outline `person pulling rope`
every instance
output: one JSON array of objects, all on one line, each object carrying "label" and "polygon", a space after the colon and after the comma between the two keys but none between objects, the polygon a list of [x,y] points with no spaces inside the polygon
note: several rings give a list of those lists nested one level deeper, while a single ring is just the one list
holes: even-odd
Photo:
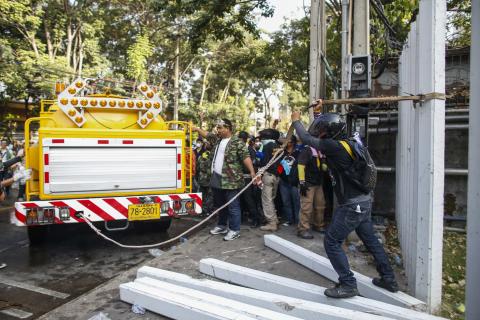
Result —
[{"label": "person pulling rope", "polygon": [[101,230],[94,225],[92,221],[87,218],[83,213],[79,214],[84,220],[87,225],[102,238],[123,248],[136,249],[141,249],[157,247],[166,245],[177,241],[194,230],[198,228],[203,225],[222,210],[230,204],[237,198],[247,189],[251,186],[250,185],[259,179],[266,170],[280,159],[283,155],[283,150],[293,134],[294,129],[292,125],[291,125],[288,130],[286,139],[281,148],[277,149],[272,158],[265,166],[259,169],[256,175],[240,192],[227,202],[219,208],[218,208],[210,215],[201,221],[185,231],[178,235],[168,240],[158,243],[143,245],[129,245],[123,244],[103,234]]}]

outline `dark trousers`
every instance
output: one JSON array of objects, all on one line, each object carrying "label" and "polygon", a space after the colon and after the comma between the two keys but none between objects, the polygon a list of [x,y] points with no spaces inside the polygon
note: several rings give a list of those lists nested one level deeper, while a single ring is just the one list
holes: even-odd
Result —
[{"label": "dark trousers", "polygon": [[212,213],[214,210],[214,202],[212,189],[208,186],[200,186],[198,191],[202,193],[203,211],[202,209],[203,213],[208,215]]},{"label": "dark trousers", "polygon": [[[235,231],[240,231],[241,217],[240,197],[238,197],[229,205],[218,213],[218,221],[217,225],[223,227],[229,227],[230,230]],[[222,206],[234,197],[241,189],[236,189],[232,190],[212,188],[214,200],[215,208],[218,208]]]},{"label": "dark trousers", "polygon": [[[375,260],[377,270],[382,277],[388,281],[394,280],[394,274],[383,247],[380,243],[375,235],[371,219],[371,200],[363,202],[340,206],[335,209],[332,222],[329,226],[328,230],[324,239],[324,246],[328,257],[332,265],[339,276],[340,283],[350,287],[356,287],[356,280],[350,268],[347,257],[341,246],[350,232],[354,229],[368,250],[373,256]],[[356,212],[358,204],[361,212]]]},{"label": "dark trousers", "polygon": [[[260,189],[252,184],[246,189],[242,195],[242,204],[244,207],[243,209],[249,212],[249,216],[253,223],[261,223],[261,212],[259,206],[261,202],[261,193]],[[251,179],[245,179],[245,184],[249,183]]]},{"label": "dark trousers", "polygon": [[283,215],[287,222],[292,224],[296,224],[299,222],[300,200],[299,190],[298,190],[297,186],[293,186],[287,182],[281,179],[279,184],[279,188],[281,196],[282,204],[283,204],[282,209]]}]

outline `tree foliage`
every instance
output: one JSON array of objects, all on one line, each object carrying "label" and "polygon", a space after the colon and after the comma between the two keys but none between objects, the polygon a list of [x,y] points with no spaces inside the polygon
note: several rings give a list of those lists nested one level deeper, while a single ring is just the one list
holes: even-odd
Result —
[{"label": "tree foliage", "polygon": [[153,52],[153,48],[149,40],[148,36],[144,34],[139,36],[135,42],[128,48],[127,53],[128,58],[127,59],[128,63],[127,68],[127,74],[129,77],[139,81],[140,82],[145,81],[147,77],[147,60],[152,56]]},{"label": "tree foliage", "polygon": [[[173,100],[174,66],[176,59],[176,45],[179,44],[180,94],[180,119],[189,120],[207,126],[220,116],[232,117],[242,130],[256,124],[253,114],[257,113],[265,117],[265,125],[271,125],[276,120],[271,113],[271,98],[277,98],[284,112],[306,105],[308,96],[309,24],[308,11],[304,18],[287,20],[280,30],[262,38],[256,23],[259,17],[271,17],[273,10],[266,0],[149,0],[141,1],[125,0],[0,0],[0,83],[6,90],[1,93],[4,98],[28,101],[53,97],[54,82],[58,80],[68,82],[77,77],[102,78],[99,87],[105,83],[119,94],[126,94],[141,80],[155,85],[170,107]],[[398,56],[411,24],[415,19],[419,0],[371,0],[371,48],[376,74],[380,70],[384,61]],[[334,74],[327,82],[329,93],[340,78],[341,0],[327,0],[327,49],[326,56]],[[471,0],[448,0],[449,17],[448,36],[449,46],[464,46],[469,44]],[[171,109],[167,108],[167,115],[171,114]]]}]

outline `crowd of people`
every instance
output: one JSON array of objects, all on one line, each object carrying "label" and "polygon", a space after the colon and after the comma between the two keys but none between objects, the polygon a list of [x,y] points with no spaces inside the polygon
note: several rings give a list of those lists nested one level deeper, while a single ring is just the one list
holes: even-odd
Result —
[{"label": "crowd of people", "polygon": [[[339,277],[339,283],[325,291],[325,295],[334,298],[346,298],[358,295],[357,284],[342,245],[351,232],[355,231],[374,258],[380,277],[373,279],[373,284],[393,292],[399,291],[393,271],[383,247],[376,237],[371,219],[372,194],[376,178],[373,161],[359,137],[351,138],[346,137],[346,125],[341,116],[333,113],[320,114],[312,123],[307,131],[300,122],[300,112],[292,112],[292,122],[297,136],[288,137],[283,146],[280,132],[274,129],[261,130],[257,138],[245,132],[234,133],[232,122],[228,119],[218,120],[213,133],[194,127],[199,136],[194,147],[195,155],[198,165],[195,177],[196,184],[204,196],[204,209],[207,214],[219,208],[217,225],[209,232],[213,235],[224,235],[223,240],[230,241],[239,237],[242,221],[263,231],[276,232],[280,226],[296,226],[297,235],[304,239],[314,239],[314,231],[324,235],[324,245],[327,255]],[[326,216],[326,207],[332,208],[333,189],[337,202],[330,218]],[[248,182],[252,182],[240,197],[236,197]],[[258,170],[268,165],[261,176],[257,176]],[[274,157],[281,152],[281,158]]]},{"label": "crowd of people", "polygon": [[[324,188],[330,189],[328,174],[321,155],[304,144],[293,135],[281,152],[281,157],[270,166],[259,179],[243,192],[241,196],[220,212],[218,226],[211,231],[214,234],[225,234],[224,240],[233,240],[239,236],[240,226],[243,223],[264,231],[275,232],[279,226],[297,226],[298,236],[307,239],[313,239],[312,231],[325,233],[325,216],[326,202]],[[259,168],[265,167],[280,148],[285,139],[280,132],[274,129],[261,130],[256,138],[244,131],[234,134],[232,122],[226,118],[216,122],[214,133],[197,128],[193,128],[199,134],[194,147],[196,163],[195,182],[196,190],[203,193],[203,211],[209,214],[232,198],[256,176]]]},{"label": "crowd of people", "polygon": [[[193,148],[195,163],[191,165],[195,170],[194,188],[203,193],[203,209],[206,215],[219,209],[217,225],[209,231],[213,235],[222,235],[225,242],[239,238],[242,222],[264,231],[276,232],[280,226],[296,226],[297,235],[304,239],[314,239],[314,231],[323,234],[325,251],[339,277],[339,283],[333,287],[325,290],[325,295],[334,298],[346,298],[358,295],[357,284],[342,245],[351,232],[355,231],[374,258],[380,277],[373,279],[373,284],[393,292],[398,291],[398,285],[382,244],[376,238],[371,219],[372,194],[375,185],[376,173],[372,175],[374,165],[366,148],[358,137],[350,138],[346,136],[346,125],[341,116],[333,113],[320,114],[306,130],[300,120],[300,112],[292,112],[292,124],[298,136],[284,137],[275,129],[263,129],[256,138],[245,132],[234,133],[233,123],[228,119],[217,120],[213,133],[197,127],[192,128],[199,136]],[[1,162],[0,176],[1,187],[0,201],[3,201],[13,183],[19,182],[19,201],[23,197],[25,190],[25,181],[29,179],[31,173],[22,166],[23,143],[17,141],[9,144],[6,139],[2,139],[0,148]],[[240,191],[251,182],[250,186],[239,196]],[[333,191],[337,200],[333,211]]]},{"label": "crowd of people", "polygon": [[30,171],[25,169],[22,161],[24,153],[24,141],[14,140],[11,143],[7,138],[2,138],[0,148],[0,188],[1,190],[0,201],[2,201],[9,195],[12,185],[18,184],[19,193],[17,197],[19,201],[23,201],[25,193],[25,184],[30,175]]}]

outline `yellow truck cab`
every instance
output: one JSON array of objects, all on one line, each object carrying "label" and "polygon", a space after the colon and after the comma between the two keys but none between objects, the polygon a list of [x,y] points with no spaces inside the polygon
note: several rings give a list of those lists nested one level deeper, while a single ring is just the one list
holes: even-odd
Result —
[{"label": "yellow truck cab", "polygon": [[[191,124],[184,122],[165,122],[160,115],[162,102],[158,94],[143,82],[137,87],[140,97],[128,98],[106,94],[88,94],[88,82],[83,79],[77,79],[60,93],[54,101],[42,101],[40,116],[26,120],[25,129],[26,138],[25,167],[32,169],[32,178],[26,183],[26,201],[15,203],[15,217],[17,226],[27,226],[31,242],[42,240],[49,226],[84,222],[84,219],[103,224],[107,230],[125,230],[131,223],[158,222],[159,228],[164,230],[169,227],[172,216],[195,215],[202,212],[202,198],[200,193],[192,193],[192,154],[189,142],[191,138]],[[30,143],[30,128],[32,123],[38,123],[38,141]]]}]

